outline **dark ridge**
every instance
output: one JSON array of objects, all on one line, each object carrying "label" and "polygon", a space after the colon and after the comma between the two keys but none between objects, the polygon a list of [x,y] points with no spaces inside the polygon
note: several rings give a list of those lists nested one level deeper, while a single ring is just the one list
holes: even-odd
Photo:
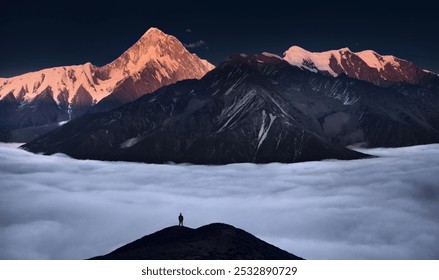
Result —
[{"label": "dark ridge", "polygon": [[119,248],[108,254],[92,258],[92,260],[202,260],[297,260],[303,259],[274,246],[264,241],[241,229],[236,228],[230,225],[219,223],[214,223],[194,229],[186,227],[172,226],[141,238]]}]

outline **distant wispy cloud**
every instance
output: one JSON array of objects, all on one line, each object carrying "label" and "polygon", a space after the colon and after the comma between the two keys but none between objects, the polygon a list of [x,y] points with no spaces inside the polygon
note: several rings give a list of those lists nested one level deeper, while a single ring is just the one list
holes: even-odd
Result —
[{"label": "distant wispy cloud", "polygon": [[188,29],[185,30],[185,32],[190,33],[192,33],[192,30],[188,28]]},{"label": "distant wispy cloud", "polygon": [[185,47],[190,49],[197,48],[204,46],[206,46],[206,42],[203,40],[199,40],[199,41],[187,44],[184,44]]},{"label": "distant wispy cloud", "polygon": [[63,155],[47,156],[32,154],[9,145],[0,144],[0,259],[83,259],[107,253],[127,243],[168,226],[177,224],[178,213],[183,212],[188,227],[197,227],[214,222],[224,222],[243,229],[270,243],[306,259],[439,259],[439,188],[437,177],[439,170],[439,145],[431,145],[393,149],[375,149],[364,151],[381,157],[354,161],[327,161],[290,164],[233,164],[220,166],[167,165],[115,162],[103,162],[91,160],[76,160]]}]

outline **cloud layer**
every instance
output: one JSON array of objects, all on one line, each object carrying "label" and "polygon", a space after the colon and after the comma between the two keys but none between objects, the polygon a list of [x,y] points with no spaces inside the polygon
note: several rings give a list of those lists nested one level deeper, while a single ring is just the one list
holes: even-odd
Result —
[{"label": "cloud layer", "polygon": [[82,160],[75,160],[62,155],[50,156],[35,155],[18,149],[14,145],[1,144],[0,149],[0,259],[82,259],[106,253],[130,241],[177,223],[177,215],[183,211],[186,226],[195,227],[214,222],[228,223],[248,231],[267,241],[306,259],[439,259],[439,184],[436,177],[439,172],[439,144],[395,149],[373,149],[366,152],[381,156],[380,158],[351,161],[328,161],[291,164],[237,164],[221,166],[160,165]]}]

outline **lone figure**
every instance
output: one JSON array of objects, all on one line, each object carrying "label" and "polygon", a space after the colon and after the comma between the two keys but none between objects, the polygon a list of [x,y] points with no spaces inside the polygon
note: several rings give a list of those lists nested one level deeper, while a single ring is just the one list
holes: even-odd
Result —
[{"label": "lone figure", "polygon": [[184,218],[181,212],[179,216],[178,215],[179,226],[183,226],[183,222]]}]

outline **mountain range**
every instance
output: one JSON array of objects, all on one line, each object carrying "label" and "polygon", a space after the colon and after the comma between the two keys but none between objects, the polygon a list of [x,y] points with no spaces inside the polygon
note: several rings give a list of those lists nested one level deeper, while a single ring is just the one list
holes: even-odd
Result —
[{"label": "mountain range", "polygon": [[180,226],[174,226],[166,228],[125,245],[105,255],[91,258],[95,260],[206,260],[295,260],[301,260],[301,258],[265,242],[245,231],[226,224],[218,223],[213,223],[196,229]]},{"label": "mountain range", "polygon": [[336,77],[343,73],[349,77],[370,82],[376,85],[389,85],[397,83],[422,84],[432,78],[438,77],[437,75],[429,71],[420,68],[412,62],[389,55],[381,55],[372,50],[366,50],[359,52],[352,52],[349,48],[345,48],[323,52],[310,52],[298,46],[293,46],[284,53],[284,59],[292,65],[314,72],[321,72]]},{"label": "mountain range", "polygon": [[106,111],[136,99],[144,94],[152,92],[165,85],[171,84],[184,79],[200,78],[215,66],[189,52],[174,36],[168,35],[156,28],[150,28],[135,44],[114,61],[101,67],[86,63],[81,65],[58,67],[47,69],[10,78],[0,78],[0,141],[28,141],[56,127],[85,113],[90,112]]},{"label": "mountain range", "polygon": [[85,116],[62,127],[24,146],[28,150],[45,154],[62,153],[81,159],[119,160],[158,163],[174,162],[178,163],[221,164],[244,162],[264,163],[269,162],[296,162],[331,158],[340,159],[354,159],[366,156],[346,148],[347,145],[363,143],[370,147],[394,147],[439,142],[439,101],[437,91],[437,77],[432,78],[431,88],[408,84],[396,84],[390,87],[383,87],[342,75],[337,77],[305,70],[292,65],[277,56],[266,53],[252,56],[242,55],[231,56],[199,80],[188,80],[164,87],[133,102],[108,112]]},{"label": "mountain range", "polygon": [[[422,69],[411,62],[388,55],[382,56],[373,51],[352,52],[347,48],[319,53],[310,52],[294,45],[282,57],[268,53],[256,55],[231,55],[215,68],[208,63],[187,52],[178,40],[153,28],[146,32],[142,39],[117,60],[101,68],[94,74],[98,81],[121,77],[123,72],[128,76],[117,83],[110,94],[89,106],[88,113],[69,122],[22,147],[28,150],[44,154],[62,153],[83,159],[119,160],[158,163],[174,162],[178,163],[221,164],[244,162],[294,162],[327,159],[355,159],[368,156],[346,148],[345,146],[359,144],[371,147],[396,147],[439,142],[439,76]],[[45,99],[55,95],[46,90],[31,101],[44,109],[38,111],[42,118],[47,118],[46,110],[49,106]],[[140,85],[151,85],[150,76],[156,78],[158,73],[167,86],[156,85],[155,90],[151,92]],[[164,79],[171,72],[180,73],[181,69],[194,79],[178,76],[179,82]],[[14,93],[3,96],[0,106],[18,101]],[[71,100],[81,100],[77,93]],[[8,116],[10,108],[2,113]]]}]

